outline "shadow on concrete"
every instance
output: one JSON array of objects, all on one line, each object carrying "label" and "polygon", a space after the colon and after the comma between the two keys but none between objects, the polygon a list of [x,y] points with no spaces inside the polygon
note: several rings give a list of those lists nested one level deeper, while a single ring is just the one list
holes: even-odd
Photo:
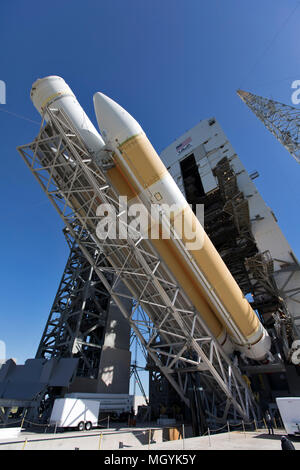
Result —
[{"label": "shadow on concrete", "polygon": [[264,433],[254,436],[255,439],[263,439],[278,440],[280,441],[283,434],[273,434]]},{"label": "shadow on concrete", "polygon": [[280,441],[283,436],[287,437],[290,441],[295,442],[300,442],[300,436],[288,435],[286,433],[282,432],[281,434],[277,434],[271,435],[267,433],[264,433],[254,436],[255,439],[263,439],[278,440]]},{"label": "shadow on concrete", "polygon": [[125,445],[122,441],[119,441],[119,449],[126,448],[130,448],[133,447],[129,445]]},{"label": "shadow on concrete", "polygon": [[145,445],[149,443],[149,439],[150,439],[150,443],[152,443],[152,438],[153,434],[151,430],[150,433],[150,438],[149,435],[149,430],[141,431],[141,430],[139,431],[132,431],[132,433],[137,440],[143,445]]}]

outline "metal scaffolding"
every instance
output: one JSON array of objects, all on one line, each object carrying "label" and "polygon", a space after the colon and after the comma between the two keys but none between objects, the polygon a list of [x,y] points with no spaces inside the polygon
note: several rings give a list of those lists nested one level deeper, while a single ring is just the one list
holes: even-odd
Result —
[{"label": "metal scaffolding", "polygon": [[300,110],[288,105],[241,90],[237,90],[237,94],[270,131],[288,151],[299,164],[300,162]]},{"label": "metal scaffolding", "polygon": [[[201,384],[206,393],[206,412],[226,421],[237,416],[247,420],[256,415],[256,405],[251,392],[237,367],[233,364],[201,318],[201,312],[197,312],[168,269],[159,257],[150,242],[137,232],[132,236],[129,225],[131,220],[125,222],[122,216],[124,211],[118,195],[108,182],[104,169],[99,166],[88,152],[80,137],[63,112],[50,107],[46,110],[50,120],[46,125],[42,122],[39,134],[32,143],[18,147],[20,154],[65,223],[68,237],[77,244],[113,300],[130,324],[141,344],[159,371],[166,377],[181,399],[186,405],[190,405],[187,393],[189,373],[197,373]],[[112,204],[115,209],[117,218],[120,224],[116,238],[102,240],[96,236],[97,223],[101,220],[97,214],[97,209],[100,203]],[[124,302],[129,296],[136,305],[129,311]],[[128,289],[130,294],[125,294],[119,290],[121,281]],[[137,319],[134,314],[139,307],[145,314]],[[108,283],[107,274],[114,275],[113,284]],[[120,237],[124,229],[129,231],[126,239]],[[206,286],[214,302],[214,293]],[[110,160],[110,152],[107,148],[107,159]]]},{"label": "metal scaffolding", "polygon": [[216,167],[212,170],[218,181],[218,188],[201,198],[205,208],[205,229],[217,250],[241,289],[244,295],[252,292],[252,284],[244,263],[245,259],[252,256],[257,253],[257,249],[255,241],[251,232],[251,226],[248,201],[238,187],[237,182],[237,176],[233,170],[227,157],[225,157],[216,164]]},{"label": "metal scaffolding", "polygon": [[[87,260],[83,255],[77,243],[70,243],[70,252],[58,290],[56,295],[37,351],[36,358],[46,358],[75,357],[80,358],[76,376],[97,378],[99,373],[101,350],[104,342],[105,330],[110,302],[110,296]],[[112,275],[107,277],[108,282],[112,283]]]}]

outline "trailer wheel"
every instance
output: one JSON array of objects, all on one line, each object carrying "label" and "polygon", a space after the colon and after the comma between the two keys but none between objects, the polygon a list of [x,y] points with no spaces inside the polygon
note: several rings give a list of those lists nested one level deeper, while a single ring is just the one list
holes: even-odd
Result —
[{"label": "trailer wheel", "polygon": [[92,426],[92,423],[90,422],[86,422],[85,427],[85,428],[87,431],[91,430]]},{"label": "trailer wheel", "polygon": [[79,422],[78,426],[78,430],[81,431],[83,431],[85,427],[85,425],[83,421],[82,421],[80,422]]}]

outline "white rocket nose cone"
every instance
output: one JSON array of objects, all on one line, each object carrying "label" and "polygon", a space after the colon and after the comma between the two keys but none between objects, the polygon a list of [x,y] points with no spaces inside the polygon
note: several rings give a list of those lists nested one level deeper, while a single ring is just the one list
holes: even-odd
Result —
[{"label": "white rocket nose cone", "polygon": [[98,91],[93,97],[95,112],[99,128],[106,143],[110,141],[112,143],[118,145],[122,144],[124,141],[133,136],[143,132],[142,128],[132,116],[118,104],[108,97]]}]

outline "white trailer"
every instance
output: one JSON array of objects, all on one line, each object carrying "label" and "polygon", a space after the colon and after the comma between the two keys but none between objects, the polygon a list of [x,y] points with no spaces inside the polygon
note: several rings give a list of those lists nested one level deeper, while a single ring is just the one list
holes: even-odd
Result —
[{"label": "white trailer", "polygon": [[101,394],[93,393],[73,393],[69,393],[64,397],[72,398],[76,398],[84,400],[91,400],[96,401],[100,403],[100,413],[105,413],[119,415],[123,413],[130,413],[134,405],[133,395],[123,394],[111,394],[99,393]]},{"label": "white trailer", "polygon": [[99,401],[76,398],[59,398],[55,400],[50,419],[50,425],[54,425],[58,428],[76,428],[81,431],[85,429],[89,430],[94,426],[98,426],[98,420],[100,403]]},{"label": "white trailer", "polygon": [[300,435],[300,397],[285,397],[283,398],[276,398],[277,405],[287,434],[296,435]]}]

